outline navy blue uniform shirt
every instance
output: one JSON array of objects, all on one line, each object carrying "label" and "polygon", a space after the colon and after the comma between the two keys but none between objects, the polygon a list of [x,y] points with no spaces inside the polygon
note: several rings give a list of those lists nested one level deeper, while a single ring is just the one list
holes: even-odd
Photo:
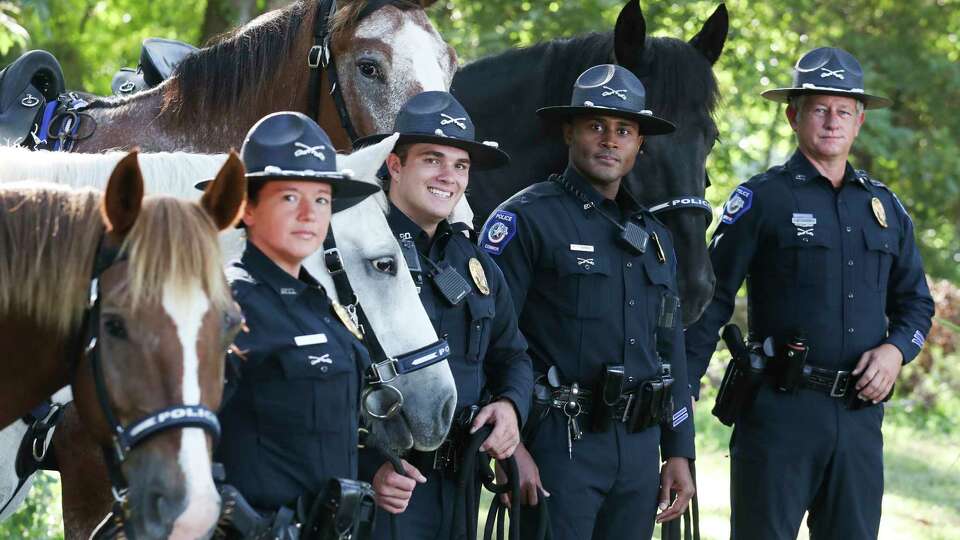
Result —
[{"label": "navy blue uniform shirt", "polygon": [[[492,254],[503,272],[519,312],[520,329],[528,339],[535,372],[545,373],[550,366],[557,365],[565,385],[574,382],[593,389],[599,381],[605,364],[624,364],[625,374],[640,381],[658,376],[661,370],[656,347],[657,320],[664,294],[677,295],[677,264],[669,232],[621,186],[615,202],[605,198],[570,166],[564,173],[565,180],[605,213],[621,223],[630,219],[651,234],[656,233],[665,260],[661,261],[652,238],[642,256],[627,251],[617,240],[619,229],[553,180],[536,183],[505,201],[488,219],[479,238],[480,247]],[[694,434],[687,381],[682,324],[676,323],[666,340],[671,344],[661,360],[671,365],[675,379],[673,394],[675,406],[674,429],[665,429],[660,441],[663,457],[694,457]]]},{"label": "navy blue uniform shirt", "polygon": [[239,376],[228,377],[226,400],[219,415],[222,426],[222,435],[215,458],[224,464],[228,483],[234,485],[254,507],[267,511],[292,503],[299,495],[323,491],[329,478],[356,478],[360,381],[367,351],[333,314],[326,292],[304,269],[296,280],[248,242],[241,261],[230,264],[226,271],[235,299],[241,307],[249,332],[241,332],[234,341],[244,358],[228,357]]},{"label": "navy blue uniform shirt", "polygon": [[805,332],[810,347],[807,364],[835,370],[851,370],[864,352],[887,342],[900,349],[906,364],[920,352],[930,327],[934,309],[915,239],[912,221],[898,199],[885,185],[848,165],[840,189],[836,191],[798,149],[785,165],[774,167],[738,187],[726,203],[724,216],[711,241],[710,254],[716,276],[715,296],[703,315],[686,333],[691,386],[698,396],[700,382],[718,340],[718,331],[731,317],[738,288],[746,277],[749,302],[749,327],[751,339],[762,340],[771,335],[779,346],[798,332]]},{"label": "navy blue uniform shirt", "polygon": [[[522,426],[530,406],[533,382],[531,362],[527,352],[527,342],[518,329],[515,310],[503,276],[498,267],[461,232],[466,229],[460,224],[453,226],[445,220],[439,224],[432,239],[400,210],[391,205],[388,221],[399,242],[413,242],[419,254],[422,272],[412,275],[420,290],[420,299],[437,333],[448,341],[451,351],[449,363],[456,382],[458,397],[457,410],[478,403],[486,394],[494,400],[506,397],[513,403],[519,416],[518,424]],[[455,306],[450,305],[434,286],[427,274],[431,267],[425,257],[436,263],[447,262],[470,284],[471,292]],[[469,266],[470,259],[477,259],[481,264],[489,292],[485,295],[473,278]]]}]

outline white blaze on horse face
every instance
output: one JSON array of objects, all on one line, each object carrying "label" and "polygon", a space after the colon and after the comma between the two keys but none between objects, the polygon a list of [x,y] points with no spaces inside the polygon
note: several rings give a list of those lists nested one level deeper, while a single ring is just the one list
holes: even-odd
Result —
[{"label": "white blaze on horse face", "polygon": [[[170,538],[175,539],[191,539],[205,537],[219,517],[220,499],[212,480],[211,464],[205,432],[199,428],[183,428],[178,461],[185,481],[186,507],[175,523]],[[204,316],[211,305],[204,291],[199,287],[185,291],[167,285],[164,290],[163,307],[175,324],[183,355],[182,401],[186,405],[199,405],[201,400],[201,391],[199,377],[198,337]]]},{"label": "white blaze on horse face", "polygon": [[[418,10],[399,11],[394,8],[380,8],[395,10],[399,15],[400,21],[398,26],[395,18],[387,17],[367,17],[357,26],[356,37],[382,41],[392,52],[392,63],[388,77],[390,83],[388,106],[373,112],[377,132],[388,132],[392,130],[396,114],[405,102],[416,93],[435,90],[448,91],[456,66],[451,60],[448,46],[429,22],[424,13]],[[410,93],[416,87],[416,92]]]}]

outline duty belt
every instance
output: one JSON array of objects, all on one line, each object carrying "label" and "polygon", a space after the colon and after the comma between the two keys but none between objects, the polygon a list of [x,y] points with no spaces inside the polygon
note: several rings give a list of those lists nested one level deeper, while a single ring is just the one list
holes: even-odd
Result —
[{"label": "duty belt", "polygon": [[831,397],[840,398],[844,398],[856,391],[854,385],[856,377],[852,376],[850,371],[841,370],[839,371],[820,368],[812,366],[805,366],[803,371],[802,382],[803,387],[809,388],[825,392]]}]

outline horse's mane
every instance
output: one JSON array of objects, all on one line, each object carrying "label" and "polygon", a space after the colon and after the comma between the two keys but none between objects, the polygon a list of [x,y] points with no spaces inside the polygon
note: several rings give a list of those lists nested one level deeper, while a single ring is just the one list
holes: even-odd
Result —
[{"label": "horse's mane", "polygon": [[[684,112],[704,111],[709,115],[713,113],[719,97],[717,82],[708,61],[701,53],[684,41],[668,37],[647,37],[640,75],[648,94],[647,107],[656,114],[671,119]],[[479,73],[509,66],[512,71],[522,73],[526,71],[543,70],[548,104],[568,104],[572,89],[569,81],[575,80],[583,71],[594,65],[614,62],[613,32],[586,34],[569,38],[560,38],[486,57],[470,64]]]},{"label": "horse's mane", "polygon": [[[22,314],[47,326],[59,336],[69,335],[79,327],[88,296],[88,283],[99,238],[104,229],[100,212],[101,193],[91,188],[72,189],[61,185],[33,182],[17,182],[0,185],[0,231],[0,252],[7,254],[0,259],[0,316]],[[215,227],[206,212],[196,204],[170,197],[150,197],[145,200],[139,216],[120,249],[128,256],[130,279],[126,291],[133,306],[159,301],[165,288],[177,295],[200,285],[216,306],[228,306],[231,299],[222,274]]]},{"label": "horse's mane", "polygon": [[60,335],[66,335],[80,324],[98,238],[103,230],[99,209],[101,194],[93,189],[72,190],[66,187],[34,182],[19,182],[0,185],[0,253],[4,254],[0,259],[0,317],[22,314],[47,326]]}]

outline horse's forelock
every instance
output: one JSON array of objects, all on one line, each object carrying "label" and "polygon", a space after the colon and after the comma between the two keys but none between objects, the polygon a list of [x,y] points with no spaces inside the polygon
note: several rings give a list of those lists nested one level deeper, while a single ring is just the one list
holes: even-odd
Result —
[{"label": "horse's forelock", "polygon": [[210,217],[198,204],[170,197],[146,197],[139,217],[123,242],[122,251],[129,255],[128,292],[133,309],[145,304],[162,302],[162,294],[189,296],[199,286],[207,295],[212,305],[220,309],[226,309],[232,301],[221,267],[220,248],[217,239],[217,231]]},{"label": "horse's forelock", "polygon": [[699,116],[701,121],[709,120],[717,105],[719,97],[719,88],[711,64],[701,52],[687,42],[675,38],[665,37],[647,38],[644,59],[649,63],[641,67],[644,72],[643,81],[647,91],[648,101],[647,108],[668,119],[675,118],[679,120],[691,114]]}]

